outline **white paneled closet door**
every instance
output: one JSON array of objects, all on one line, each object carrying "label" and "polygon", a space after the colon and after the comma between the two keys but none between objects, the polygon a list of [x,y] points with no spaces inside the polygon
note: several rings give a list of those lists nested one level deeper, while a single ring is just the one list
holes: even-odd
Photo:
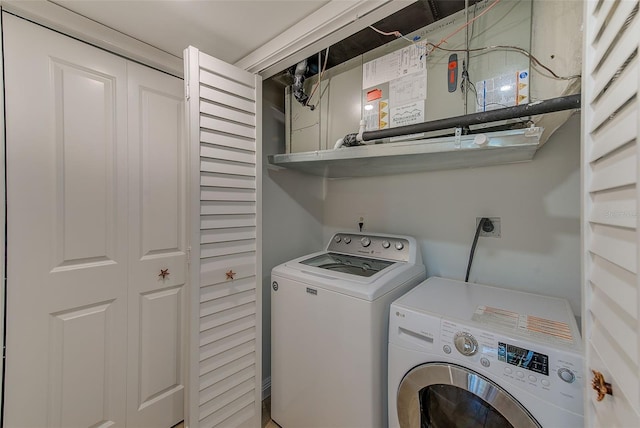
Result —
[{"label": "white paneled closet door", "polygon": [[186,303],[185,297],[186,267],[186,169],[187,159],[184,122],[185,117],[183,82],[179,79],[129,61],[127,66],[128,88],[129,194],[129,252],[127,394],[127,427],[171,427],[184,419],[184,382]]},{"label": "white paneled closet door", "polygon": [[127,196],[126,61],[92,47],[4,13],[3,19],[6,95],[7,193],[7,323],[4,422],[5,427],[54,427],[125,426],[127,330]]},{"label": "white paneled closet door", "polygon": [[586,345],[586,370],[589,377],[594,369],[602,373],[606,381],[612,384],[612,395],[607,395],[599,402],[595,391],[587,389],[585,407],[587,427],[640,427],[640,277],[638,273],[640,253],[639,201],[638,194],[640,119],[640,67],[638,57],[640,42],[640,19],[637,0],[585,1],[585,39],[583,85],[583,196],[584,240],[584,333]]},{"label": "white paneled closet door", "polygon": [[261,78],[213,58],[191,47],[185,50],[185,81],[188,95],[191,184],[192,199],[191,216],[191,242],[201,243],[192,247],[190,315],[190,379],[188,420],[189,427],[259,427],[261,419],[261,255],[261,217],[260,213],[261,177],[260,121],[261,111]]},{"label": "white paneled closet door", "polygon": [[4,421],[6,427],[170,427],[181,421],[184,415],[187,232],[186,227],[186,150],[183,84],[179,79],[129,61],[8,14],[3,13],[7,118],[7,267],[7,345]]}]

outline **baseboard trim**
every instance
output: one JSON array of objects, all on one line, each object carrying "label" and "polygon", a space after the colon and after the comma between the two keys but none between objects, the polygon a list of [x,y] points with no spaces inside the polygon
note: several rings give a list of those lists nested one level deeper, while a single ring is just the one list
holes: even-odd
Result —
[{"label": "baseboard trim", "polygon": [[262,401],[271,395],[271,377],[267,377],[269,378],[263,379],[262,386]]}]

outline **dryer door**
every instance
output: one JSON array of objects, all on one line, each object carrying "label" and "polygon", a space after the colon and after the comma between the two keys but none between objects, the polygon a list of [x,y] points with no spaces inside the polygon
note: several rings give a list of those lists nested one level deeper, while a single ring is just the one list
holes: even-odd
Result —
[{"label": "dryer door", "polygon": [[428,363],[412,369],[403,379],[398,390],[397,409],[401,428],[478,428],[482,427],[501,428],[542,428],[534,418],[518,401],[502,388],[485,377],[464,367],[453,364],[441,363]]}]

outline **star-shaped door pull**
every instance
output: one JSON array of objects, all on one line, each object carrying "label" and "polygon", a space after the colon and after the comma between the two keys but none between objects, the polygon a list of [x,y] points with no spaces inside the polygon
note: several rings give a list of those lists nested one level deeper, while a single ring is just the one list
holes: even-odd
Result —
[{"label": "star-shaped door pull", "polygon": [[234,280],[236,273],[232,271],[234,270],[228,270],[230,271],[226,272],[226,280]]},{"label": "star-shaped door pull", "polygon": [[162,278],[164,280],[170,274],[168,269],[161,269],[160,274],[158,276]]}]

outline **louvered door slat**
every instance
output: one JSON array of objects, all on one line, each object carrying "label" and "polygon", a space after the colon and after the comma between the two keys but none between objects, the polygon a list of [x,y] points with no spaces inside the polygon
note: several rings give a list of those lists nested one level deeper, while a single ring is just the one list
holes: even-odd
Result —
[{"label": "louvered door slat", "polygon": [[211,72],[202,67],[200,73],[200,78],[202,83],[213,88],[220,88],[235,95],[236,96],[245,98],[252,101],[255,101],[255,92],[253,89],[253,83],[249,84],[236,82],[227,78]]},{"label": "louvered door slat", "polygon": [[255,115],[241,111],[234,110],[205,101],[201,101],[200,108],[202,113],[215,117],[235,122],[249,126],[255,126]]},{"label": "louvered door slat", "polygon": [[594,32],[595,35],[602,33],[604,30],[603,26],[605,22],[605,20],[608,16],[614,4],[616,4],[617,0],[605,0],[600,2],[597,12],[596,18],[594,22],[595,29]]},{"label": "louvered door slat", "polygon": [[206,158],[221,159],[252,164],[255,164],[255,154],[253,151],[243,150],[227,147],[223,147],[203,144],[201,148],[201,157]]},{"label": "louvered door slat", "polygon": [[234,374],[254,366],[254,361],[247,355],[236,360],[229,364],[225,365],[202,376],[202,385],[203,390]]},{"label": "louvered door slat", "polygon": [[631,104],[618,113],[615,118],[608,122],[596,133],[592,135],[593,140],[591,152],[590,161],[594,161],[615,150],[626,144],[631,143],[636,137],[635,131],[638,127],[638,109]]},{"label": "louvered door slat", "polygon": [[640,301],[638,269],[640,233],[638,227],[638,141],[640,118],[639,100],[640,70],[638,51],[640,40],[640,19],[637,0],[585,1],[585,46],[583,64],[583,157],[582,166],[584,222],[583,232],[585,281],[583,285],[584,333],[586,344],[586,375],[591,377],[591,370],[599,370],[613,387],[614,393],[597,402],[595,393],[587,390],[586,426],[621,427],[640,426],[640,342],[638,334],[640,330],[639,311]]},{"label": "louvered door slat", "polygon": [[255,164],[242,163],[218,159],[202,158],[201,165],[201,171],[217,173],[222,173],[232,175],[239,175],[251,177],[255,177]]},{"label": "louvered door slat", "polygon": [[[607,2],[608,4],[613,3],[616,7],[615,14],[607,20],[608,14],[611,9],[598,11],[598,17],[601,17],[606,23],[606,27],[602,32],[597,42],[598,44],[595,50],[594,62],[595,66],[602,66],[603,58],[610,56],[616,58],[620,58],[620,56],[616,56],[614,52],[610,50],[615,46],[616,39],[620,34],[623,26],[630,21],[633,10],[636,6],[634,1],[625,0],[623,1],[615,1]],[[623,43],[627,43],[627,40],[622,40]]]},{"label": "louvered door slat", "polygon": [[212,427],[259,426],[261,409],[261,346],[260,235],[260,169],[259,158],[260,92],[259,78],[206,55],[193,48],[185,50],[188,66],[190,130],[192,145],[192,194],[201,196],[192,206],[192,275],[198,278],[192,292],[191,305],[192,311],[191,354],[190,427]]},{"label": "louvered door slat", "polygon": [[595,192],[633,184],[636,182],[637,166],[635,160],[637,149],[636,144],[630,144],[622,148],[598,159],[598,161],[591,163],[590,167],[593,172],[592,180],[589,185],[589,191]]},{"label": "louvered door slat", "polygon": [[596,130],[605,122],[615,115],[618,110],[638,91],[638,82],[637,78],[638,72],[638,61],[634,60],[624,70],[616,80],[611,85],[608,89],[606,97],[601,97],[596,104],[591,105],[594,110],[594,120],[592,130]]},{"label": "louvered door slat", "polygon": [[202,187],[200,190],[200,201],[256,201],[256,193],[254,189],[246,189],[211,187]]},{"label": "louvered door slat", "polygon": [[256,147],[255,140],[251,139],[241,138],[240,137],[222,134],[211,130],[206,130],[202,129],[200,135],[200,141],[203,143],[207,143],[215,145],[228,147],[234,149],[240,149],[250,151],[255,151]]},{"label": "louvered door slat", "polygon": [[624,269],[617,265],[599,257],[594,257],[591,266],[591,275],[590,282],[596,287],[600,289],[619,305],[628,315],[634,319],[638,317],[637,308],[636,303],[638,299],[635,281],[636,277],[633,273]]},{"label": "louvered door slat", "polygon": [[612,226],[631,228],[635,228],[636,218],[627,214],[635,211],[635,195],[637,190],[634,184],[633,186],[619,187],[611,190],[594,193],[592,209],[589,219],[592,223],[597,223]]},{"label": "louvered door slat", "polygon": [[215,103],[246,112],[255,114],[255,109],[254,102],[250,100],[239,98],[222,91],[207,87],[201,87],[200,90],[202,98]]}]

